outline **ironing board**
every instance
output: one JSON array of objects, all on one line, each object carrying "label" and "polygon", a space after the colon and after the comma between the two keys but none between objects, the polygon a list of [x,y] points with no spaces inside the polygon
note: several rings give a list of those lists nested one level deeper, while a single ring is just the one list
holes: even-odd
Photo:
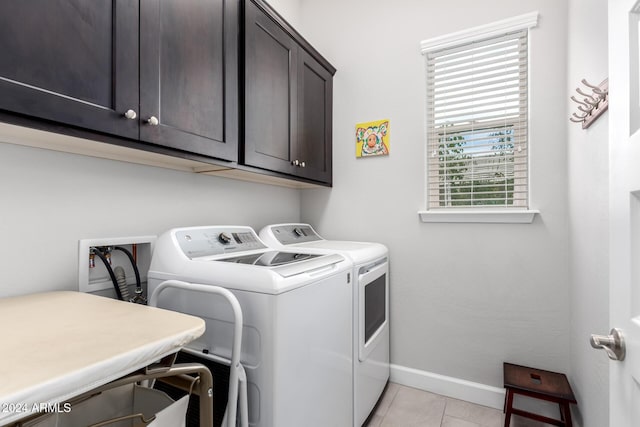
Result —
[{"label": "ironing board", "polygon": [[205,321],[196,317],[153,307],[144,306],[78,292],[60,291],[0,299],[0,426],[20,419],[36,411],[40,405],[53,405],[84,393],[151,364],[161,358],[176,352],[186,344],[202,335],[205,329]]}]

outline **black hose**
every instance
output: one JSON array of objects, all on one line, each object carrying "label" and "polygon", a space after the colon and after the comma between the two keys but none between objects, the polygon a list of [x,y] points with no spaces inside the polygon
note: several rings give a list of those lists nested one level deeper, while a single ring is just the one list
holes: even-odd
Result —
[{"label": "black hose", "polygon": [[112,268],[109,263],[109,262],[99,249],[93,247],[92,252],[96,255],[101,259],[105,266],[110,276],[118,299],[122,301],[124,300],[118,285],[118,283]]},{"label": "black hose", "polygon": [[118,250],[119,250],[126,254],[130,261],[134,271],[136,279],[136,289],[139,291],[143,290],[142,289],[140,275],[135,261],[130,251],[123,247],[117,246],[113,249]]}]

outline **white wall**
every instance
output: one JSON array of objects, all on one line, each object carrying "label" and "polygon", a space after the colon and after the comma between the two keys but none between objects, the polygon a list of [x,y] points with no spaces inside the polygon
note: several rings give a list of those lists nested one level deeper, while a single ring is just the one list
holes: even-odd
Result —
[{"label": "white wall", "polygon": [[[391,357],[394,364],[501,388],[503,360],[569,373],[570,314],[566,150],[566,78],[567,2],[554,0],[492,1],[462,0],[437,1],[328,0],[321,2],[302,0],[302,33],[338,70],[334,80],[334,189],[304,190],[302,198],[302,219],[315,225],[325,237],[383,241],[391,252]],[[531,225],[425,224],[420,222],[416,212],[424,208],[424,138],[425,89],[424,62],[419,50],[419,41],[537,10],[540,14],[539,26],[531,32],[531,207],[542,212]],[[355,123],[390,118],[391,152],[389,157],[355,159]]]},{"label": "white wall", "polygon": [[[609,421],[608,376],[609,360],[603,352],[593,350],[588,341],[591,333],[608,334],[609,329],[608,258],[608,129],[609,113],[607,112],[584,131],[580,125],[569,123],[568,146],[570,241],[572,287],[570,302],[572,308],[571,331],[571,375],[573,386],[579,404],[575,409],[583,427],[594,427],[607,426]],[[568,98],[578,86],[584,88],[580,81],[585,77],[591,84],[598,84],[608,76],[607,45],[607,2],[599,0],[569,0],[569,39]],[[569,102],[567,117],[577,110],[577,104]]]},{"label": "white wall", "polygon": [[266,0],[269,5],[273,7],[287,22],[297,29],[301,26],[300,19],[301,0]]},{"label": "white wall", "polygon": [[0,297],[52,290],[77,290],[78,239],[147,235],[157,235],[172,227],[194,225],[235,224],[252,226],[258,230],[268,223],[298,220],[300,213],[300,193],[295,190],[132,164],[8,144],[0,142],[0,267],[3,276],[0,282]]}]

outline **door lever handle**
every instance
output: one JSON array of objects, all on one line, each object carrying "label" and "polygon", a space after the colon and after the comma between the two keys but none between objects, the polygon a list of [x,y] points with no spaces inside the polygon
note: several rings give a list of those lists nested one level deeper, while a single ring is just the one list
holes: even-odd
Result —
[{"label": "door lever handle", "polygon": [[596,349],[604,349],[610,359],[620,361],[624,360],[626,352],[626,348],[624,338],[621,330],[617,328],[613,328],[608,336],[592,334],[590,338],[591,346]]}]

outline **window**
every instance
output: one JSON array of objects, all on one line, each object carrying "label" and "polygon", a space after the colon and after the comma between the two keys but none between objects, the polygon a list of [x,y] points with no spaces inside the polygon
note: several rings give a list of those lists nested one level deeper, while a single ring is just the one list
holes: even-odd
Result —
[{"label": "window", "polygon": [[496,208],[525,210],[529,208],[528,133],[528,29],[537,22],[537,12],[422,43],[422,51],[426,58],[427,78],[427,210]]}]

